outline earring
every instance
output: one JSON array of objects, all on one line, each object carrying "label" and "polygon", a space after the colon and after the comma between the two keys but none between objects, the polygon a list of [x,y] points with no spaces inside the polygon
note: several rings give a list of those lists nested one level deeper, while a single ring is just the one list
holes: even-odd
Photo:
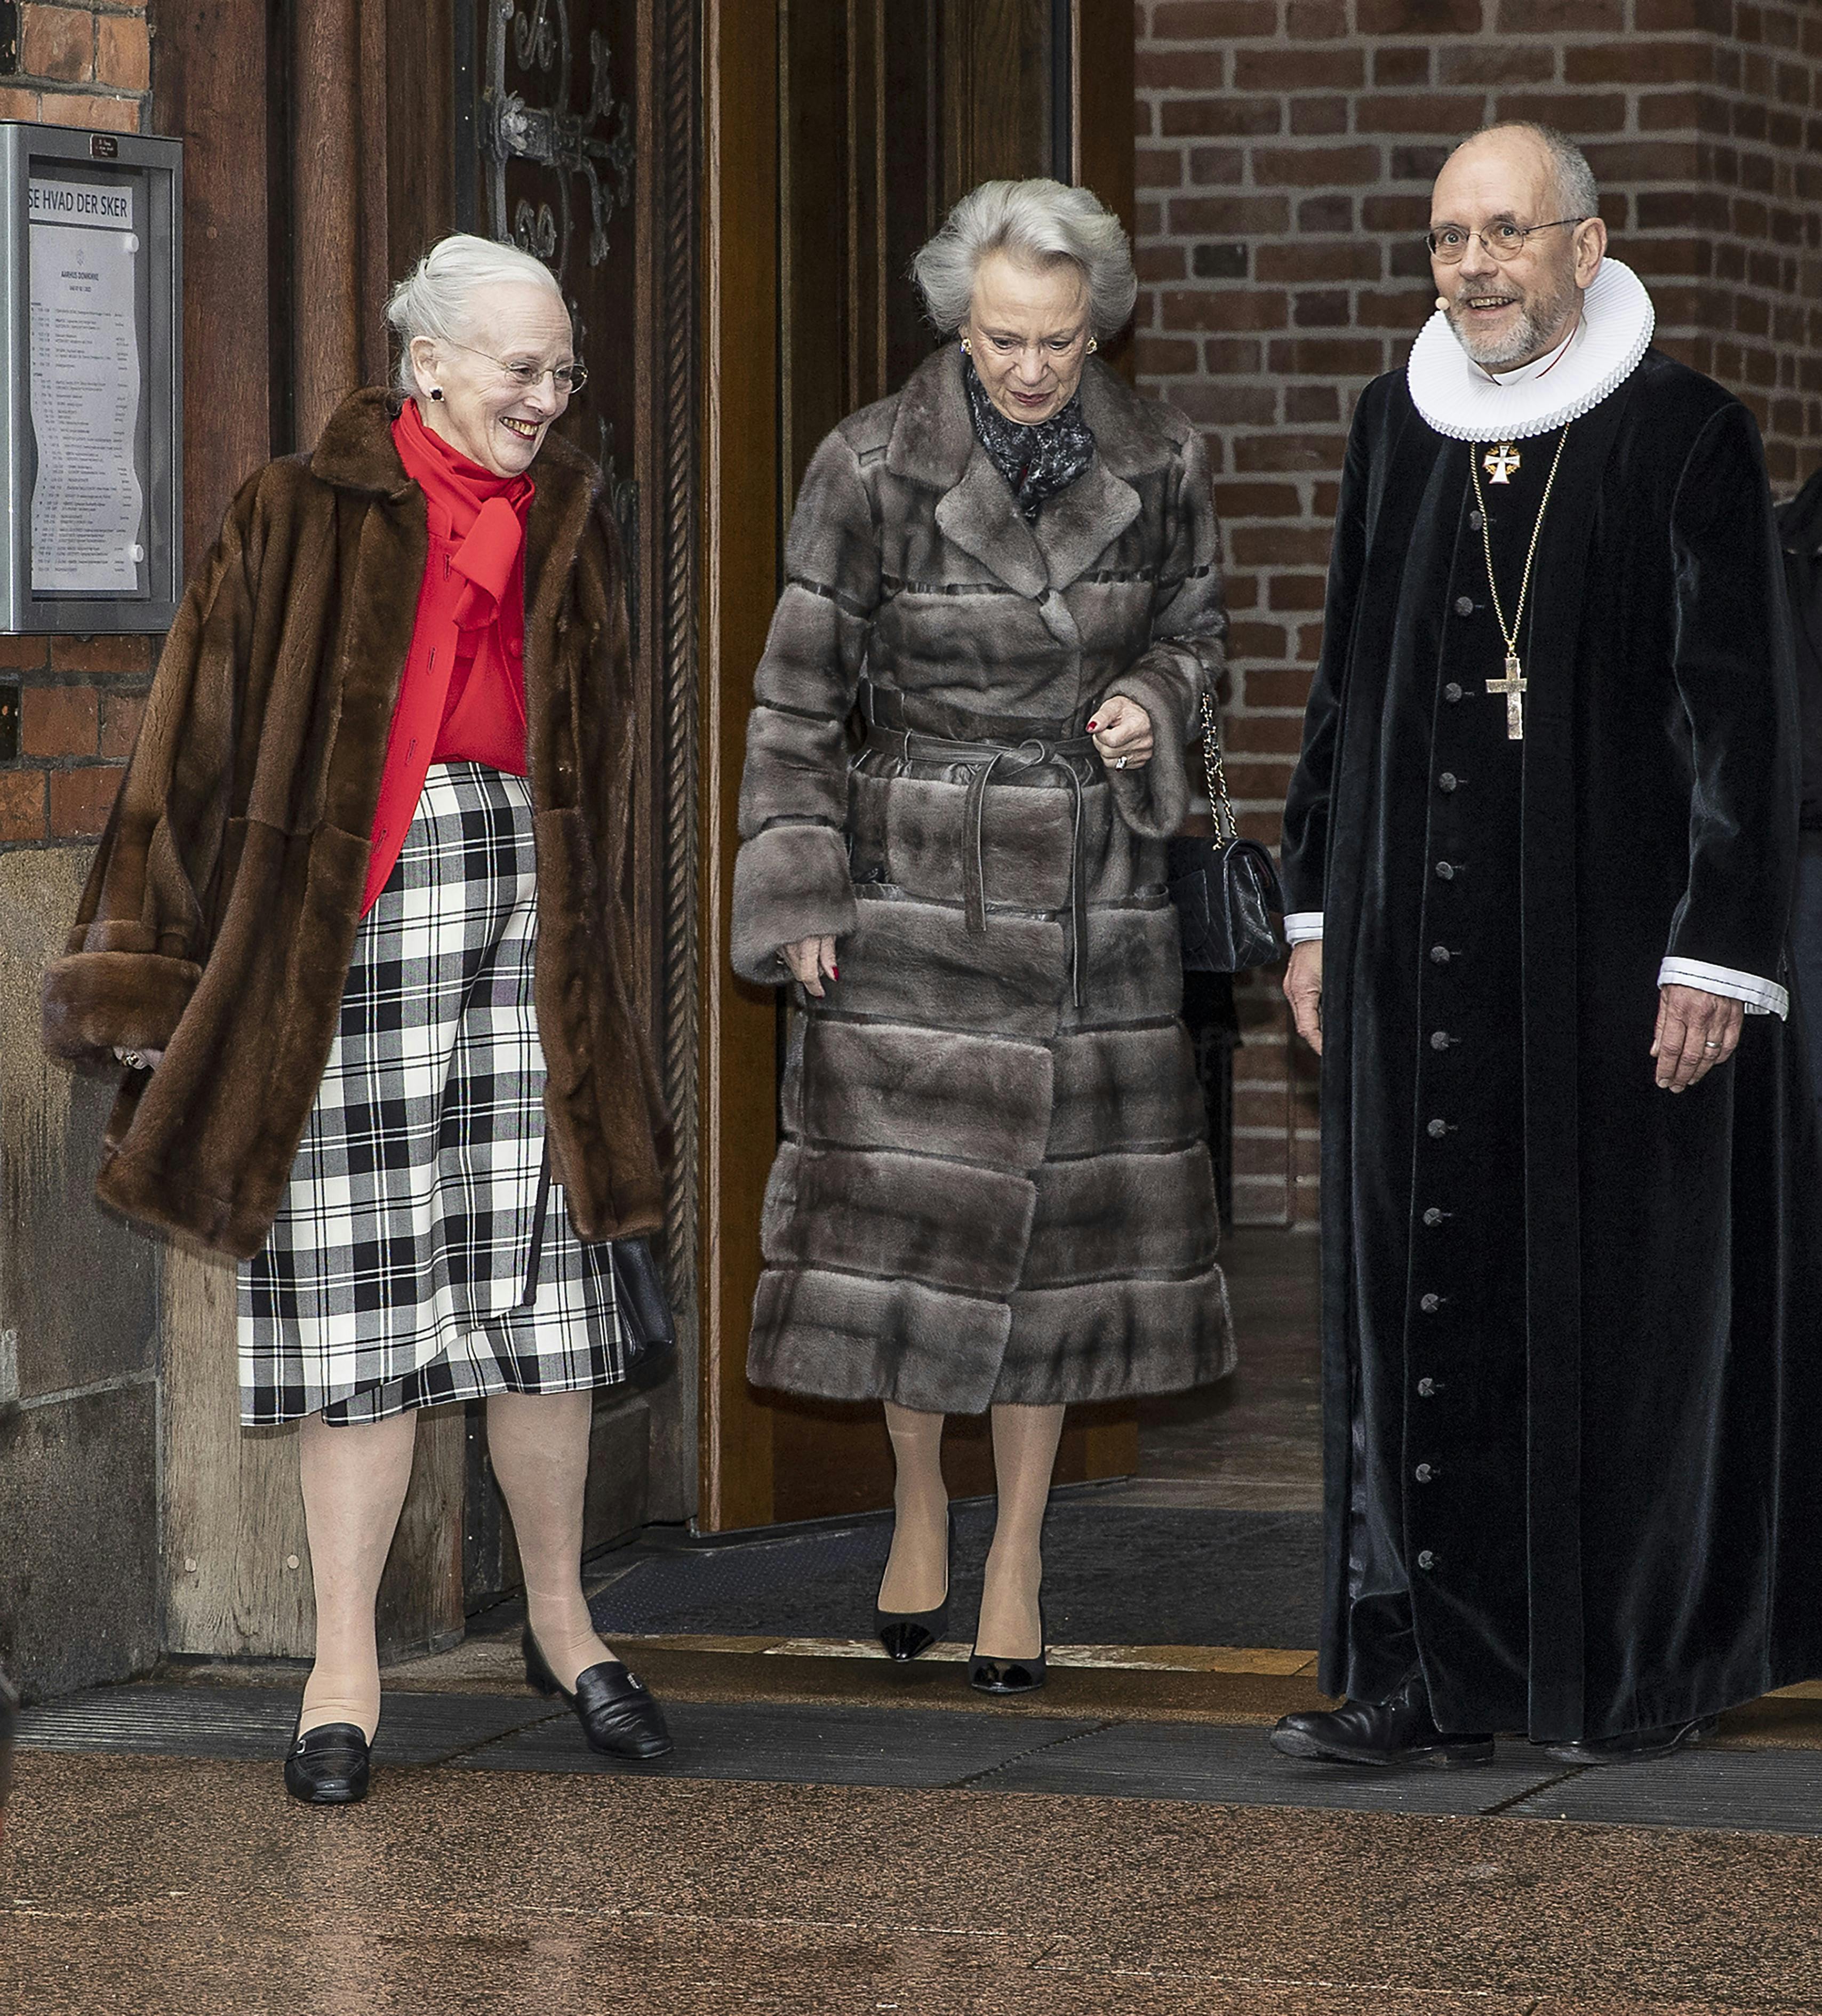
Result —
[{"label": "earring", "polygon": [[1088,354],[1093,354],[1098,351],[1098,338],[1091,337],[1086,347]]},{"label": "earring", "polygon": [[971,356],[971,344],[969,339],[964,336],[960,341],[960,348],[964,355]]},{"label": "earring", "polygon": [[429,395],[433,401],[440,402],[443,401],[445,395],[441,387],[433,387]]}]

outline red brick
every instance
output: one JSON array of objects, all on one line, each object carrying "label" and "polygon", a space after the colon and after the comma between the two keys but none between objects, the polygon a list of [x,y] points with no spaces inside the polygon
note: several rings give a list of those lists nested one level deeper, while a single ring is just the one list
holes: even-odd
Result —
[{"label": "red brick", "polygon": [[1377,337],[1363,339],[1352,337],[1303,337],[1274,341],[1270,347],[1268,362],[1273,373],[1329,376],[1370,376],[1377,375],[1384,364],[1381,343]]},{"label": "red brick", "polygon": [[41,118],[41,98],[34,91],[10,87],[0,88],[0,119],[36,124]]},{"label": "red brick", "polygon": [[1555,34],[1567,32],[1622,32],[1626,27],[1624,0],[1498,0],[1496,28],[1500,34]]},{"label": "red brick", "polygon": [[0,770],[0,843],[17,843],[41,841],[46,837],[45,773],[35,770]]},{"label": "red brick", "polygon": [[1640,132],[1687,130],[1706,125],[1702,116],[1704,95],[1694,91],[1680,92],[1650,92],[1640,93],[1637,103],[1637,126]]},{"label": "red brick", "polygon": [[1234,59],[1234,88],[1245,92],[1283,92],[1325,88],[1353,88],[1365,82],[1365,57],[1360,49],[1256,49],[1237,51]]},{"label": "red brick", "polygon": [[105,826],[115,796],[125,773],[124,767],[113,765],[94,765],[50,772],[50,831],[54,838],[98,836]]},{"label": "red brick", "polygon": [[1240,147],[1220,148],[1199,146],[1188,149],[1190,180],[1193,185],[1239,184],[1244,181],[1246,155]]},{"label": "red brick", "polygon": [[1338,390],[1334,386],[1292,383],[1284,387],[1284,419],[1293,424],[1338,422],[1341,417]]},{"label": "red brick", "polygon": [[1252,195],[1243,197],[1225,196],[1172,200],[1168,207],[1170,235],[1179,236],[1227,236],[1282,233],[1289,228],[1289,205],[1284,196]]},{"label": "red brick", "polygon": [[1371,239],[1353,239],[1312,243],[1298,239],[1259,244],[1255,254],[1255,275],[1259,281],[1290,283],[1316,280],[1378,280],[1382,272],[1382,254],[1379,243]]},{"label": "red brick", "polygon": [[1373,146],[1356,146],[1345,147],[1312,147],[1304,149],[1260,148],[1254,154],[1255,182],[1264,187],[1356,186],[1377,180],[1382,167],[1379,149]]},{"label": "red brick", "polygon": [[1417,95],[1377,92],[1362,96],[1356,106],[1356,125],[1359,131],[1398,135],[1442,134],[1456,138],[1476,128],[1482,122],[1482,101],[1478,97],[1439,93]]},{"label": "red brick", "polygon": [[1136,185],[1140,189],[1168,189],[1179,187],[1183,182],[1186,162],[1184,150],[1179,148],[1145,147],[1136,150]]},{"label": "red brick", "polygon": [[21,752],[27,757],[44,758],[95,757],[99,751],[99,696],[93,686],[26,686],[21,697]]},{"label": "red brick", "polygon": [[1649,41],[1633,38],[1611,44],[1569,47],[1564,53],[1565,80],[1571,85],[1615,85],[1639,87],[1664,83],[1708,81],[1712,75],[1715,52],[1711,45],[1700,41]]},{"label": "red brick", "polygon": [[1343,95],[1294,98],[1290,101],[1289,128],[1293,135],[1302,137],[1341,135],[1348,131],[1352,101]]},{"label": "red brick", "polygon": [[1252,330],[1282,328],[1287,321],[1287,297],[1281,293],[1265,293],[1231,286],[1205,291],[1167,290],[1158,297],[1161,324],[1167,330]]},{"label": "red brick", "polygon": [[1219,41],[1235,38],[1275,35],[1280,24],[1277,0],[1161,0],[1153,10],[1152,36],[1157,41]]},{"label": "red brick", "polygon": [[146,695],[111,693],[103,695],[99,750],[103,759],[124,760],[131,754],[146,706]]},{"label": "red brick", "polygon": [[84,637],[58,635],[52,642],[51,663],[58,670],[95,673],[144,672],[153,669],[156,640],[149,636],[135,635]]},{"label": "red brick", "polygon": [[92,130],[137,134],[141,126],[141,100],[130,97],[110,97],[75,92],[45,92],[41,97],[42,116],[47,121]]},{"label": "red brick", "polygon": [[1288,636],[1283,626],[1256,622],[1236,622],[1230,627],[1228,642],[1231,655],[1249,661],[1281,660],[1288,656]]},{"label": "red brick", "polygon": [[1363,221],[1368,231],[1405,233],[1420,237],[1429,229],[1430,200],[1428,196],[1368,196],[1363,203]]},{"label": "red brick", "polygon": [[1444,85],[1547,81],[1554,77],[1556,53],[1547,46],[1481,41],[1446,45],[1437,52],[1436,81]]},{"label": "red brick", "polygon": [[1255,135],[1278,134],[1284,127],[1284,107],[1279,100],[1274,98],[1211,96],[1201,98],[1166,99],[1160,102],[1160,132],[1162,137]]},{"label": "red brick", "polygon": [[1478,34],[1484,26],[1482,0],[1358,0],[1358,30],[1363,34]]},{"label": "red brick", "polygon": [[1139,91],[1220,91],[1226,83],[1226,59],[1222,49],[1204,49],[1140,50],[1136,59],[1136,82]]},{"label": "red brick", "polygon": [[48,638],[40,635],[0,634],[0,670],[21,670],[41,668],[48,663]]},{"label": "red brick", "polygon": [[1223,518],[1269,518],[1294,517],[1302,514],[1302,504],[1299,491],[1292,485],[1225,482],[1216,486],[1217,503]]},{"label": "red brick", "polygon": [[1340,434],[1316,434],[1280,431],[1271,434],[1243,437],[1235,442],[1235,467],[1244,473],[1338,470],[1341,465],[1346,442]]},{"label": "red brick", "polygon": [[1329,527],[1284,524],[1243,527],[1231,535],[1231,549],[1237,562],[1264,567],[1326,567],[1329,558],[1331,535]]},{"label": "red brick", "polygon": [[1198,346],[1192,340],[1169,339],[1147,333],[1137,336],[1135,343],[1136,367],[1140,376],[1147,379],[1195,371],[1198,365]]},{"label": "red brick", "polygon": [[1618,94],[1551,94],[1527,92],[1501,95],[1496,102],[1496,116],[1501,120],[1533,121],[1558,128],[1583,142],[1593,134],[1622,131],[1626,124],[1627,104],[1624,96]]},{"label": "red brick", "polygon": [[94,75],[95,35],[94,16],[85,9],[44,5],[28,5],[23,9],[20,52],[22,69],[27,76],[65,83],[85,82]]},{"label": "red brick", "polygon": [[149,45],[147,25],[143,18],[136,16],[104,14],[98,16],[95,74],[99,82],[121,90],[142,92],[149,88]]},{"label": "red brick", "polygon": [[1293,41],[1304,41],[1341,37],[1348,34],[1348,25],[1344,0],[1290,0],[1286,15],[1286,31]]},{"label": "red brick", "polygon": [[1325,581],[1321,575],[1277,574],[1270,578],[1268,592],[1268,606],[1274,610],[1298,611],[1320,609],[1324,603]]},{"label": "red brick", "polygon": [[1301,711],[1306,704],[1312,679],[1308,670],[1302,668],[1250,668],[1245,672],[1245,693],[1248,706],[1292,707]]},{"label": "red brick", "polygon": [[1375,85],[1386,89],[1427,85],[1431,81],[1432,51],[1428,45],[1393,44],[1377,47],[1373,55],[1373,81]]}]

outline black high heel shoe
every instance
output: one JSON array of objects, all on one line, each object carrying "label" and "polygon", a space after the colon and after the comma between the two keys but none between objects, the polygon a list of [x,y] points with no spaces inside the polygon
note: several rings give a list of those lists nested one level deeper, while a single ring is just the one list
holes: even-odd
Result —
[{"label": "black high heel shoe", "polygon": [[337,1805],[356,1803],[367,1796],[371,1779],[371,1744],[358,1726],[350,1723],[322,1724],[302,1734],[294,1731],[284,1764],[284,1784],[290,1795],[304,1803]]},{"label": "black high heel shoe", "polygon": [[1043,1687],[1047,1677],[1047,1628],[1042,1601],[1039,1604],[1041,1651],[1034,1658],[1003,1658],[981,1656],[976,1650],[970,1651],[968,1674],[969,1685],[976,1690],[997,1696],[1021,1694]]},{"label": "black high heel shoe", "polygon": [[950,1589],[952,1586],[953,1516],[948,1520],[946,1548],[945,1593],[942,1602],[934,1609],[918,1613],[888,1612],[875,1605],[874,1630],[891,1661],[902,1664],[914,1660],[943,1640],[947,1629]]},{"label": "black high heel shoe", "polygon": [[573,1691],[563,1688],[551,1670],[527,1624],[521,1640],[527,1683],[541,1695],[560,1697],[575,1713],[589,1748],[596,1752],[631,1762],[653,1762],[670,1755],[675,1748],[661,1706],[639,1679],[618,1660],[599,1662],[580,1673]]}]

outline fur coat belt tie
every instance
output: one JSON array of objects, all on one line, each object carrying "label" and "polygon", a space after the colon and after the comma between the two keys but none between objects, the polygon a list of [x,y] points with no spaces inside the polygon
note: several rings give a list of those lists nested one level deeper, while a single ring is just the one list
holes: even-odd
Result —
[{"label": "fur coat belt tie", "polygon": [[[1087,734],[1029,733],[1016,740],[964,740],[919,731],[907,726],[901,695],[875,689],[871,696],[867,746],[910,763],[959,764],[972,772],[963,811],[963,873],[965,929],[971,936],[984,937],[987,931],[983,827],[986,792],[991,783],[1017,783],[1038,770],[1060,773],[1071,795],[1071,851],[1068,892],[1072,1000],[1078,1010],[1085,1005],[1084,952],[1087,940],[1087,877],[1083,858],[1085,766],[1092,778],[1096,744]],[[1035,731],[1070,725],[1029,720],[1017,725]]]}]

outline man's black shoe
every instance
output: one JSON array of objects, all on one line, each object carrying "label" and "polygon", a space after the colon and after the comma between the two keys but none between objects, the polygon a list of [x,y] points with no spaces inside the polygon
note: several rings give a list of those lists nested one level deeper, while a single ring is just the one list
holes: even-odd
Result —
[{"label": "man's black shoe", "polygon": [[1274,1750],[1289,1757],[1377,1766],[1418,1764],[1455,1767],[1490,1762],[1495,1751],[1491,1735],[1443,1734],[1434,1723],[1421,1672],[1415,1669],[1383,1705],[1349,1701],[1336,1711],[1291,1714],[1280,1719],[1269,1739]]},{"label": "man's black shoe", "polygon": [[1695,1744],[1712,1734],[1718,1726],[1718,1717],[1709,1716],[1680,1723],[1633,1731],[1609,1737],[1592,1738],[1546,1746],[1547,1754],[1557,1761],[1568,1765],[1598,1767],[1662,1758]]}]

